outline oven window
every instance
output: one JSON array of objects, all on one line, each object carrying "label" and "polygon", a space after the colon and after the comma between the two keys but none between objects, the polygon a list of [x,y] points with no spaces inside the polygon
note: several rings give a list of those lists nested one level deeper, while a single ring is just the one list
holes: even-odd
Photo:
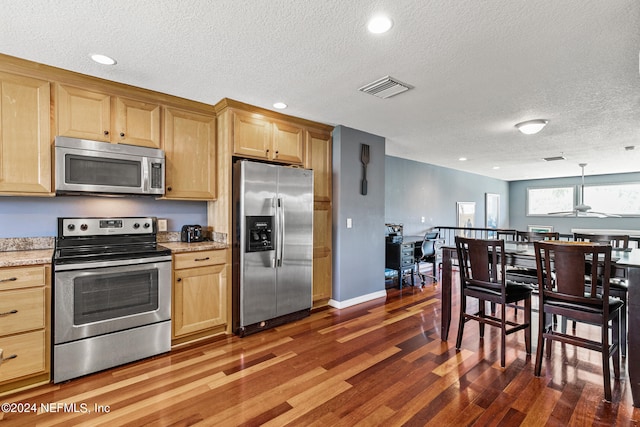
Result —
[{"label": "oven window", "polygon": [[66,165],[65,169],[66,173],[65,179],[67,184],[100,185],[128,187],[141,187],[142,172],[141,171],[141,162],[126,160],[106,158],[101,158],[73,155],[66,155],[65,158]]},{"label": "oven window", "polygon": [[74,324],[79,325],[157,310],[158,306],[158,269],[151,270],[105,274],[92,274],[78,277],[74,279]]}]

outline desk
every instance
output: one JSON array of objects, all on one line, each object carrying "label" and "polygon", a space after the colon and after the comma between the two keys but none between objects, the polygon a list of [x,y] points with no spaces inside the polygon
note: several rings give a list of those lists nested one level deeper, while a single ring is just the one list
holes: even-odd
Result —
[{"label": "desk", "polygon": [[[615,251],[612,255],[617,258],[615,262],[611,262],[618,268],[626,270],[628,283],[628,293],[627,358],[627,370],[629,377],[633,402],[634,407],[640,407],[640,249],[635,248],[630,251]],[[441,289],[441,313],[442,317],[441,332],[441,340],[447,340],[451,322],[452,300],[452,259],[457,259],[456,247],[444,246],[442,250],[443,259]],[[536,268],[535,259],[535,253],[532,247],[520,244],[512,244],[505,242],[505,253],[508,265]]]},{"label": "desk", "polygon": [[402,289],[404,271],[411,270],[411,285],[415,286],[414,275],[416,254],[419,249],[418,244],[421,244],[423,238],[420,236],[407,236],[403,238],[402,242],[386,242],[385,253],[385,268],[388,269],[398,271],[398,284],[400,289]]}]

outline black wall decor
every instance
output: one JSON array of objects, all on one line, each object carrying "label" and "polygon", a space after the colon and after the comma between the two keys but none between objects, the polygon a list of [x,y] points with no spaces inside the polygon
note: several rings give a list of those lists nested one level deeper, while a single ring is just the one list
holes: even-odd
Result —
[{"label": "black wall decor", "polygon": [[363,176],[361,184],[361,195],[367,195],[367,178],[366,180],[367,174],[367,166],[370,160],[370,149],[369,145],[365,144],[361,144],[361,152],[360,159],[363,166]]}]

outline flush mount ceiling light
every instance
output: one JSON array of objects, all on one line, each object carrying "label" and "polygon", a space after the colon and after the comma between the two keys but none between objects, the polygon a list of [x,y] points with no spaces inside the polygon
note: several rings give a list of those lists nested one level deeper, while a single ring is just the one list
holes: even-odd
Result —
[{"label": "flush mount ceiling light", "polygon": [[100,54],[91,54],[91,59],[95,62],[105,65],[114,65],[118,62],[116,60],[108,56]]},{"label": "flush mount ceiling light", "polygon": [[367,26],[368,30],[372,33],[376,34],[380,34],[389,31],[393,24],[391,20],[386,16],[382,15],[378,15],[369,20]]},{"label": "flush mount ceiling light", "polygon": [[531,134],[535,134],[541,131],[545,127],[549,120],[539,119],[534,119],[536,120],[531,120],[519,123],[518,122],[515,126],[521,133],[529,135]]},{"label": "flush mount ceiling light", "polygon": [[277,102],[273,104],[273,107],[277,109],[283,109],[287,108],[287,104],[286,104],[283,102]]}]

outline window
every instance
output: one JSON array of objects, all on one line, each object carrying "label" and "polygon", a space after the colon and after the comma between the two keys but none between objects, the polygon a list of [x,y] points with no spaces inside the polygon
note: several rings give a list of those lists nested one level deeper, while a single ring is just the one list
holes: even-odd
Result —
[{"label": "window", "polygon": [[527,188],[527,215],[546,215],[552,212],[566,212],[574,209],[575,201],[575,186],[568,186],[564,187],[538,188]]},{"label": "window", "polygon": [[593,212],[601,212],[620,215],[631,216],[640,216],[640,183],[624,183],[622,184],[589,185],[584,187],[584,203],[591,206]]}]

